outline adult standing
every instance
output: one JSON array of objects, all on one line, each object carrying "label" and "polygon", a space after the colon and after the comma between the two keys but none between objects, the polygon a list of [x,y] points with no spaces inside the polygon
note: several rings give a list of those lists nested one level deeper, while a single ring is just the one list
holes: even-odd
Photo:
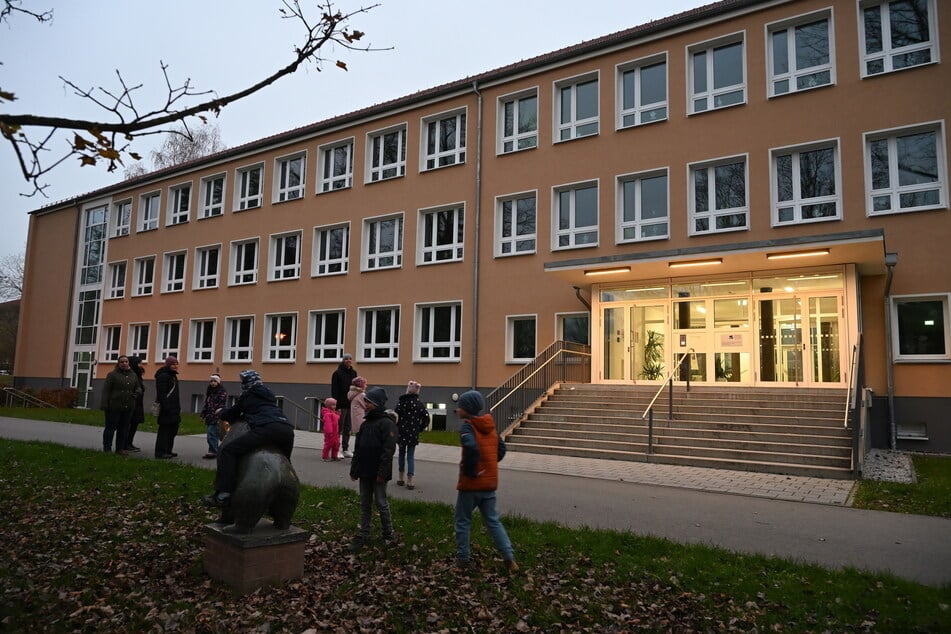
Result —
[{"label": "adult standing", "polygon": [[218,412],[227,405],[227,392],[221,382],[219,374],[212,374],[209,379],[209,384],[206,389],[206,398],[200,415],[206,425],[206,437],[209,451],[202,457],[206,459],[216,459],[219,446],[219,423]]},{"label": "adult standing", "polygon": [[331,383],[331,396],[336,400],[340,418],[341,447],[343,451],[343,456],[349,458],[353,456],[349,449],[349,444],[351,428],[350,411],[350,403],[348,397],[348,393],[353,380],[357,377],[357,373],[353,366],[353,358],[351,354],[345,353],[339,366],[333,373]]},{"label": "adult standing", "polygon": [[395,411],[398,416],[398,460],[399,476],[396,484],[400,486],[406,485],[407,489],[411,490],[415,488],[414,480],[415,464],[415,449],[419,442],[419,435],[429,424],[429,414],[419,395],[421,384],[411,379],[407,386],[406,393],[400,396]]},{"label": "adult standing", "polygon": [[116,368],[107,375],[103,388],[101,406],[105,414],[105,425],[103,435],[103,447],[105,452],[111,452],[115,436],[115,450],[117,454],[126,455],[130,452],[126,449],[130,422],[139,387],[136,377],[130,368],[129,356],[123,355],[118,358]]},{"label": "adult standing", "polygon": [[155,374],[156,401],[159,405],[159,413],[157,418],[158,428],[155,444],[155,457],[159,459],[170,459],[178,456],[173,451],[174,441],[179,429],[181,418],[181,408],[178,377],[178,371],[179,363],[177,358],[169,355],[165,360],[164,365]]},{"label": "adult standing", "polygon": [[145,370],[141,363],[141,359],[136,354],[129,358],[130,364],[130,368],[136,376],[136,379],[139,386],[139,392],[134,405],[130,422],[129,432],[126,441],[125,450],[136,453],[142,451],[134,445],[134,438],[140,424],[144,424],[144,400],[145,386],[143,378]]}]

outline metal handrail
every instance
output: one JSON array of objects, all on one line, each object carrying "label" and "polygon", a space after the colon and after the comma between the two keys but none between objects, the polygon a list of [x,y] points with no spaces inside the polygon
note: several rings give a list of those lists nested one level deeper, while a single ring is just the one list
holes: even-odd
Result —
[{"label": "metal handrail", "polygon": [[319,416],[310,411],[306,408],[285,396],[277,395],[276,396],[283,411],[283,404],[288,403],[294,407],[294,427],[297,428],[297,415],[301,412],[309,418],[310,423],[307,429],[309,432],[319,427]]},{"label": "metal handrail", "polygon": [[[518,384],[511,389],[509,393],[489,408],[489,412],[491,413],[508,398],[524,385],[532,378],[544,369],[548,365],[565,352],[565,349],[560,349],[527,376]],[[568,351],[572,354],[578,354],[590,357],[590,353],[574,351]]]},{"label": "metal handrail", "polygon": [[857,368],[861,343],[861,335],[859,335],[857,344],[852,346],[851,360],[850,364],[851,374],[851,379],[848,385],[843,424],[844,427],[848,427],[850,415],[850,411],[855,410],[855,398],[858,394],[858,384],[859,378]]},{"label": "metal handrail", "polygon": [[54,405],[44,401],[27,393],[12,387],[4,387],[3,390],[6,396],[5,400],[8,407],[12,407],[11,403],[15,399],[20,401],[25,406],[32,406],[48,408],[55,408]]},{"label": "metal handrail", "polygon": [[641,417],[642,420],[648,416],[648,414],[656,401],[667,386],[667,383],[671,381],[674,372],[679,370],[683,362],[688,355],[695,354],[695,348],[691,348],[684,352],[668,373],[662,384],[644,412]]}]

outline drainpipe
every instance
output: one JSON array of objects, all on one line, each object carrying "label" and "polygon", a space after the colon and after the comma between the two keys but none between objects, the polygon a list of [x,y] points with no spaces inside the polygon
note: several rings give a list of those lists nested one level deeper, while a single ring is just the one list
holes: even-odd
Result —
[{"label": "drainpipe", "polygon": [[474,201],[474,241],[472,319],[471,389],[478,389],[477,382],[477,370],[479,319],[479,283],[480,261],[481,191],[482,147],[483,125],[483,97],[477,86],[477,81],[472,81],[472,88],[478,99],[477,106],[477,121],[476,170]]},{"label": "drainpipe", "polygon": [[891,322],[890,297],[890,290],[893,278],[894,269],[897,264],[898,258],[898,253],[885,253],[885,263],[888,270],[884,294],[884,306],[885,318],[884,323],[886,343],[886,356],[887,390],[889,426],[889,448],[893,450],[897,449],[897,426],[895,413],[894,396],[893,345]]},{"label": "drainpipe", "polygon": [[581,288],[577,286],[573,286],[577,299],[587,308],[590,313],[591,310],[591,305],[581,294]]}]

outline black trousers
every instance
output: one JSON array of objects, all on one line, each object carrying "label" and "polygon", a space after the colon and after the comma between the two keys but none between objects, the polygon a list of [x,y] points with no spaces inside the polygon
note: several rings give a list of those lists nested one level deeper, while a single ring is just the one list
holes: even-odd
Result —
[{"label": "black trousers", "polygon": [[294,441],[294,429],[290,424],[279,422],[274,422],[265,425],[251,428],[243,435],[228,440],[220,445],[217,457],[217,471],[215,481],[215,492],[233,492],[236,484],[238,462],[242,456],[257,448],[265,446],[272,446],[276,448],[286,457],[290,459]]},{"label": "black trousers", "polygon": [[173,452],[174,441],[179,429],[180,421],[172,424],[159,424],[155,444],[155,457],[160,457],[169,454]]},{"label": "black trousers", "polygon": [[349,451],[349,443],[352,427],[351,417],[349,408],[345,409],[340,409],[340,415],[339,426],[341,438],[341,451]]}]

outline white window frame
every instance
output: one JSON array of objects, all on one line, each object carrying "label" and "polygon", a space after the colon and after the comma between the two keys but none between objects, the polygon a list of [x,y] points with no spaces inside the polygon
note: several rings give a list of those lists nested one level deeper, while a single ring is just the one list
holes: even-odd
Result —
[{"label": "white window frame", "polygon": [[[405,122],[380,130],[367,133],[367,140],[365,174],[365,184],[397,178],[405,176],[406,164],[407,125]],[[386,138],[393,134],[397,134],[397,152],[399,156],[395,162],[389,163],[383,163],[385,151]],[[377,138],[381,141],[378,149],[374,150],[374,143]],[[375,160],[378,164],[374,165]]]},{"label": "white window frame", "polygon": [[200,184],[201,207],[200,211],[201,215],[200,218],[205,219],[223,215],[225,200],[225,195],[227,184],[227,173],[219,173],[201,179]]},{"label": "white window frame", "polygon": [[[189,325],[189,340],[190,344],[188,357],[189,363],[213,363],[215,358],[215,346],[217,319],[213,317],[209,318],[195,318],[190,320]],[[210,333],[206,331],[210,328]]]},{"label": "white window frame", "polygon": [[[414,332],[414,362],[455,363],[461,361],[462,351],[462,308],[463,304],[461,300],[441,302],[416,304],[415,309]],[[442,315],[440,309],[450,309],[448,328],[450,332],[449,338],[444,340],[436,340],[438,330],[444,330],[445,326],[436,323],[437,310]]]},{"label": "white window frame", "polygon": [[[533,361],[538,354],[538,314],[506,315],[505,340],[505,359],[507,364],[524,364]],[[516,322],[531,321],[534,326],[534,341],[533,343],[534,355],[530,357],[514,357],[515,345],[515,328]]]},{"label": "white window frame", "polygon": [[[218,288],[220,284],[220,280],[222,264],[221,251],[221,243],[214,245],[209,245],[195,248],[195,254],[193,290],[197,290]],[[216,253],[215,260],[215,268],[213,273],[208,273],[209,263],[209,256],[212,252]]]},{"label": "white window frame", "polygon": [[[590,136],[597,136],[600,131],[600,70],[594,71],[556,81],[553,87],[554,119],[553,124],[554,136],[553,143],[559,143]],[[595,83],[596,95],[597,113],[593,116],[578,118],[578,86]],[[568,90],[570,112],[563,115],[564,106],[563,101],[563,93]]]},{"label": "white window frame", "polygon": [[[445,167],[464,164],[466,160],[466,142],[467,108],[462,108],[421,118],[420,125],[421,135],[420,144],[420,172],[429,171]],[[443,147],[443,125],[451,121],[454,125],[454,130],[451,137],[451,147]]]},{"label": "white window frame", "polygon": [[153,295],[155,283],[155,255],[142,257],[134,259],[133,272],[133,297]]},{"label": "white window frame", "polygon": [[[951,361],[951,293],[934,293],[929,294],[895,295],[891,297],[890,305],[893,348],[893,357],[896,362],[915,362],[919,363],[938,362],[946,362]],[[935,301],[942,303],[945,354],[910,354],[901,352],[901,336],[898,309],[898,305],[902,303],[920,302]]]},{"label": "white window frame", "polygon": [[[318,277],[348,274],[349,267],[350,222],[339,224],[315,227],[314,232],[312,263],[312,277]],[[333,244],[331,237],[337,231],[342,232],[341,248],[342,252],[339,257],[329,255]]]},{"label": "white window frame", "polygon": [[139,210],[138,217],[139,223],[137,229],[138,232],[144,232],[158,229],[161,210],[161,191],[155,191],[143,194],[139,198]]},{"label": "white window frame", "polygon": [[262,361],[266,363],[292,363],[296,362],[298,323],[298,313],[279,313],[265,314],[265,323],[263,348],[264,354]]},{"label": "white window frame", "polygon": [[[651,124],[667,120],[669,116],[669,82],[667,56],[667,51],[658,54],[619,64],[616,68],[616,111],[617,115],[616,126],[617,130]],[[644,69],[653,68],[663,64],[664,99],[644,104],[640,103],[643,95],[643,81],[642,76]],[[631,105],[625,105],[626,93],[626,83],[628,79],[634,84],[633,95],[635,102]]]},{"label": "white window frame", "polygon": [[[393,269],[402,267],[403,251],[403,234],[405,225],[403,211],[395,214],[390,214],[364,219],[363,226],[361,271],[367,271]],[[394,233],[393,249],[386,251],[380,251],[381,245],[379,225],[394,220],[396,227]],[[371,236],[371,231],[375,227],[375,236]],[[390,262],[381,265],[381,260]]]},{"label": "white window frame", "polygon": [[169,356],[180,357],[182,321],[161,321],[157,323],[157,353],[156,362],[162,362]]},{"label": "white window frame", "polygon": [[[616,180],[616,234],[615,239],[617,244],[641,242],[669,239],[670,235],[670,180],[668,167],[661,168],[618,176]],[[666,180],[665,189],[665,215],[661,217],[644,218],[643,200],[642,195],[644,181],[656,179],[664,176]],[[634,219],[625,220],[625,209],[627,201],[627,183],[633,183],[635,199],[633,205]],[[660,233],[649,233],[650,228],[664,225],[664,231]],[[633,232],[635,237],[626,237],[627,232]]]},{"label": "white window frame", "polygon": [[[255,319],[253,315],[242,315],[238,316],[229,316],[225,318],[226,330],[225,335],[223,363],[247,363],[253,361],[254,353],[254,325]],[[245,346],[239,339],[241,333],[236,330],[236,326],[248,324]]]},{"label": "white window frame", "polygon": [[[508,257],[522,255],[530,255],[537,252],[538,240],[538,201],[537,190],[532,190],[497,197],[495,205],[496,210],[495,221],[495,257]],[[533,206],[533,224],[531,233],[520,234],[518,220],[520,212],[518,202],[531,199]],[[507,219],[509,213],[512,217]]]},{"label": "white window frame", "polygon": [[131,230],[132,206],[132,199],[126,199],[113,204],[113,237],[120,237],[129,235]]},{"label": "white window frame", "polygon": [[[551,247],[553,251],[595,247],[599,245],[600,205],[600,188],[598,179],[591,180],[556,186],[552,188],[552,232],[552,242]],[[596,195],[595,225],[577,225],[577,193],[581,190],[586,190],[594,187]],[[562,228],[560,224],[560,219],[563,193],[569,194],[568,227]],[[589,234],[593,234],[593,240],[589,242],[585,241],[579,241],[579,238],[586,238]],[[564,238],[567,243],[561,244]]]},{"label": "white window frame", "polygon": [[[564,324],[567,319],[573,319],[582,318],[586,319],[588,323],[588,327],[586,335],[587,342],[582,345],[590,345],[592,333],[591,332],[591,313],[587,312],[567,312],[565,313],[555,313],[555,339],[568,343],[565,337],[564,330]],[[576,344],[581,342],[572,342]]]},{"label": "white window frame", "polygon": [[[417,226],[417,266],[463,261],[464,256],[465,216],[465,206],[464,201],[444,206],[419,210]],[[453,226],[452,237],[448,242],[440,243],[439,221],[440,217],[448,217]]]},{"label": "white window frame", "polygon": [[101,362],[116,362],[121,355],[121,339],[122,325],[114,324],[116,325],[103,325]]},{"label": "white window frame", "polygon": [[148,362],[148,351],[150,340],[150,323],[147,322],[143,323],[133,323],[129,325],[130,330],[127,342],[127,356],[137,356],[144,362]]},{"label": "white window frame", "polygon": [[[300,278],[301,268],[301,254],[302,232],[297,231],[278,234],[271,234],[269,242],[269,258],[268,281],[282,281]],[[287,244],[293,239],[293,245]]]},{"label": "white window frame", "polygon": [[[258,279],[258,273],[260,253],[260,241],[258,237],[239,240],[235,240],[230,243],[229,256],[229,269],[228,286],[236,286],[256,283]],[[246,249],[253,244],[254,251],[253,264],[250,268],[246,268]]]},{"label": "white window frame", "polygon": [[[801,145],[770,149],[771,216],[773,227],[841,220],[843,206],[841,194],[842,190],[839,139],[830,139]],[[831,150],[833,155],[834,181],[835,192],[831,195],[802,198],[801,158],[803,154],[821,150]],[[791,173],[793,196],[791,201],[779,201],[779,189],[778,158],[791,156]],[[835,215],[812,218],[803,218],[803,209],[813,205],[831,204],[835,204]],[[789,221],[780,219],[780,209],[792,208],[793,218]]]},{"label": "white window frame", "polygon": [[[705,235],[737,231],[748,231],[750,227],[749,158],[747,154],[742,154],[706,161],[688,164],[689,189],[688,194],[688,236]],[[723,166],[736,164],[740,162],[744,165],[744,205],[740,207],[734,207],[723,209],[716,209],[716,168]],[[696,183],[695,172],[706,170],[708,190],[707,197],[707,210],[700,212],[696,208]],[[717,219],[723,218],[743,213],[745,220],[745,226],[717,228]],[[708,218],[708,228],[703,231],[696,228],[698,219]]]},{"label": "white window frame", "polygon": [[[836,84],[835,28],[832,9],[828,8],[822,10],[771,23],[766,25],[767,73],[767,93],[770,98],[792,94]],[[800,69],[796,67],[796,61],[798,45],[797,36],[797,28],[821,21],[826,21],[829,56],[829,62]],[[777,71],[777,61],[774,39],[779,33],[785,33],[786,47],[785,71]],[[828,72],[829,78],[827,82],[820,83],[813,77]],[[778,92],[777,87],[785,85],[786,89]]]},{"label": "white window frame", "polygon": [[125,291],[128,268],[127,261],[123,260],[114,262],[108,264],[109,276],[109,285],[107,299],[120,299],[125,297]]},{"label": "white window frame", "polygon": [[[354,136],[344,140],[322,145],[318,149],[317,184],[317,194],[351,188],[353,184],[354,167],[354,147],[355,141]],[[336,173],[338,165],[337,158],[341,151],[345,162],[345,173]]]},{"label": "white window frame", "polygon": [[[868,217],[948,208],[948,160],[945,152],[946,144],[944,121],[935,121],[916,125],[864,133],[863,138],[866,189],[866,213]],[[933,183],[901,185],[900,180],[901,169],[898,161],[897,145],[898,139],[919,134],[934,134],[936,155],[937,181]],[[872,168],[871,143],[887,141],[889,182],[888,187],[875,189]],[[901,196],[929,191],[938,191],[938,203],[901,208]],[[875,210],[876,199],[889,197],[889,209]]]},{"label": "white window frame", "polygon": [[[300,199],[304,197],[306,186],[307,151],[301,151],[275,158],[273,192],[272,199],[273,203],[277,203]],[[293,168],[297,164],[296,175]]]},{"label": "white window frame", "polygon": [[[688,46],[686,58],[688,71],[687,110],[688,116],[746,104],[748,98],[747,55],[746,35],[744,30],[714,39]],[[742,64],[742,83],[718,87],[713,86],[715,75],[715,52],[723,48],[740,43]],[[696,91],[695,55],[705,54],[704,60],[705,64],[704,74],[705,86],[704,90]],[[717,105],[718,99],[737,92],[742,92],[740,100]],[[705,107],[698,108],[697,104],[702,99]]]},{"label": "white window frame", "polygon": [[[858,25],[858,41],[860,57],[860,69],[862,78],[868,78],[940,62],[937,26],[938,22],[936,0],[927,0],[929,36],[928,41],[894,48],[891,41],[890,14],[886,7],[893,2],[876,0],[864,0],[859,2],[857,13]],[[867,42],[865,11],[878,6],[882,31],[882,50],[871,53],[867,52]],[[895,58],[926,50],[930,53],[930,61],[895,68]],[[881,70],[869,71],[870,64],[881,64]]]},{"label": "white window frame", "polygon": [[[309,330],[307,352],[307,362],[338,362],[342,360],[344,352],[344,339],[345,331],[346,309],[335,309],[313,310],[309,312]],[[326,317],[331,315],[337,316],[336,328],[332,335],[336,342],[328,341],[330,333]]]},{"label": "white window frame", "polygon": [[161,293],[172,293],[184,291],[187,274],[187,251],[166,252],[163,257],[163,277]]},{"label": "white window frame", "polygon": [[[258,208],[263,205],[263,197],[265,178],[265,164],[262,162],[238,168],[235,173],[234,211],[241,211]],[[251,174],[258,172],[257,191],[251,192]]]},{"label": "white window frame", "polygon": [[[358,312],[357,351],[357,360],[361,362],[389,362],[394,363],[399,361],[400,305],[389,305],[387,306],[359,307]],[[390,336],[389,341],[376,341],[377,333],[377,315],[384,320],[389,322]],[[368,336],[371,341],[366,341]]]},{"label": "white window frame", "polygon": [[[497,154],[507,154],[537,148],[538,144],[539,101],[538,96],[538,86],[529,89],[502,96],[498,100],[497,123],[498,136],[497,145]],[[534,126],[523,131],[518,130],[523,107],[528,108],[530,100],[534,100]],[[506,134],[506,109],[510,103],[512,107],[512,129],[510,134]]]},{"label": "white window frame", "polygon": [[168,204],[166,226],[172,226],[189,222],[190,217],[192,190],[192,182],[188,182],[175,185],[169,187]]}]

